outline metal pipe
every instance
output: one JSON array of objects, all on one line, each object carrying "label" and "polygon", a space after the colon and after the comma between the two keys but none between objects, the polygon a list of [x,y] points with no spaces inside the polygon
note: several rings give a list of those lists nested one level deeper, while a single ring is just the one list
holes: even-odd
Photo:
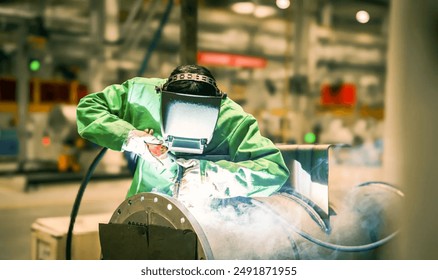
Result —
[{"label": "metal pipe", "polygon": [[146,69],[149,63],[150,58],[158,43],[160,39],[163,29],[167,22],[173,7],[173,0],[169,0],[168,5],[167,3],[166,9],[160,21],[160,23],[156,31],[155,32],[151,43],[150,43],[137,75],[142,76]]},{"label": "metal pipe", "polygon": [[137,49],[140,41],[145,34],[152,20],[156,13],[158,8],[161,1],[157,0],[151,3],[146,16],[138,25],[135,29],[130,29],[134,31],[130,31],[124,38],[124,43],[120,48],[118,52],[119,56],[125,55],[129,50],[133,50]]},{"label": "metal pipe", "polygon": [[19,171],[24,171],[26,160],[27,162],[27,142],[28,138],[26,129],[28,117],[29,95],[29,71],[27,65],[28,58],[26,41],[28,33],[27,27],[25,22],[21,21],[19,25],[16,61],[16,67],[17,87],[16,92],[18,107],[18,127],[19,145],[18,168]]},{"label": "metal pipe", "polygon": [[[199,237],[199,256],[217,259],[368,259],[374,258],[375,250],[385,245],[397,235],[398,231],[386,226],[385,219],[391,220],[398,211],[392,207],[394,198],[400,198],[399,193],[393,191],[390,186],[371,188],[371,184],[362,184],[368,187],[355,189],[360,191],[351,199],[359,201],[350,208],[346,207],[337,213],[330,231],[325,231],[304,206],[306,202],[297,202],[280,193],[269,197],[259,198],[246,198],[242,200],[235,198],[225,200],[225,204],[212,209],[195,206],[187,206],[172,197],[156,193],[143,193],[133,196],[122,203],[113,214],[110,223],[127,224],[158,225],[175,228],[177,230],[193,230]],[[376,220],[371,227],[365,226],[368,218]],[[371,207],[377,208],[378,211],[367,211]],[[359,205],[365,201],[365,205]],[[173,252],[167,252],[170,256]]]}]

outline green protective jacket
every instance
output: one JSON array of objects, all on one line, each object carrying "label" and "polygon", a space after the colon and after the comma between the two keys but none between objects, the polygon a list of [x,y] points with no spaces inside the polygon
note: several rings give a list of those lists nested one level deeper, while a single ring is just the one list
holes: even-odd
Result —
[{"label": "green protective jacket", "polygon": [[[246,190],[245,196],[268,196],[279,190],[289,177],[289,171],[278,148],[267,138],[261,136],[256,119],[252,115],[245,113],[239,105],[227,97],[222,100],[218,121],[211,140],[204,151],[204,155],[224,155],[217,160],[205,159],[200,158],[201,173],[223,171],[229,174],[233,174],[234,182],[239,182]],[[155,87],[164,84],[165,79],[136,77],[119,84],[109,86],[100,92],[91,93],[81,99],[77,107],[77,121],[78,133],[84,138],[103,147],[118,151],[122,151],[122,146],[131,130],[153,129],[155,138],[162,139],[160,109],[160,103],[161,95],[157,93]],[[165,168],[153,166],[148,162],[139,157],[135,173],[127,197],[143,192],[157,191],[172,196],[172,187],[176,179],[177,167]]]}]

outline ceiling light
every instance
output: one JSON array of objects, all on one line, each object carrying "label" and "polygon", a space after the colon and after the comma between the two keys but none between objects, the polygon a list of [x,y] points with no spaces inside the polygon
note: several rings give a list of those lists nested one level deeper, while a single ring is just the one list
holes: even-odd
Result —
[{"label": "ceiling light", "polygon": [[359,23],[363,23],[363,24],[368,22],[370,18],[370,16],[368,12],[363,10],[356,12],[356,19]]},{"label": "ceiling light", "polygon": [[233,4],[232,3],[231,9],[235,12],[241,14],[252,14],[255,10],[255,4],[251,2],[238,2]]},{"label": "ceiling light", "polygon": [[276,0],[276,4],[278,8],[283,9],[287,9],[290,5],[290,0]]},{"label": "ceiling light", "polygon": [[254,16],[258,18],[263,18],[271,16],[275,14],[276,13],[276,9],[272,7],[268,6],[261,5],[257,5],[254,11]]},{"label": "ceiling light", "polygon": [[239,14],[253,15],[258,18],[263,18],[271,16],[275,14],[277,10],[273,7],[265,5],[257,5],[252,2],[246,1],[244,2],[237,2],[231,5],[231,9],[235,12]]}]

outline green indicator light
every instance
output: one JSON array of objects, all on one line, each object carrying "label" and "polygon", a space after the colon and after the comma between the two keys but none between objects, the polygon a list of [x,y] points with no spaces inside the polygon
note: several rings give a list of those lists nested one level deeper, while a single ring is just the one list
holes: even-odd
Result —
[{"label": "green indicator light", "polygon": [[306,133],[304,137],[304,141],[307,143],[315,143],[316,139],[316,135],[314,133],[308,132],[310,133]]},{"label": "green indicator light", "polygon": [[29,65],[30,70],[33,71],[37,71],[39,70],[41,65],[39,61],[37,60],[32,60]]}]

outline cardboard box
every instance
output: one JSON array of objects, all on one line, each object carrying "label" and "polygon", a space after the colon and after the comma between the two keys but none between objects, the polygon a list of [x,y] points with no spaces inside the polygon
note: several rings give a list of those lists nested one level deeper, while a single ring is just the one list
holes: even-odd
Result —
[{"label": "cardboard box", "polygon": [[[67,235],[71,217],[67,217],[57,217],[39,218],[31,225],[31,258],[34,260],[66,260],[66,249]],[[101,252],[98,229],[100,223],[108,223],[111,217],[112,213],[102,213],[104,214],[82,215],[77,215],[73,230],[71,249],[71,260],[97,260],[101,259]]]}]

